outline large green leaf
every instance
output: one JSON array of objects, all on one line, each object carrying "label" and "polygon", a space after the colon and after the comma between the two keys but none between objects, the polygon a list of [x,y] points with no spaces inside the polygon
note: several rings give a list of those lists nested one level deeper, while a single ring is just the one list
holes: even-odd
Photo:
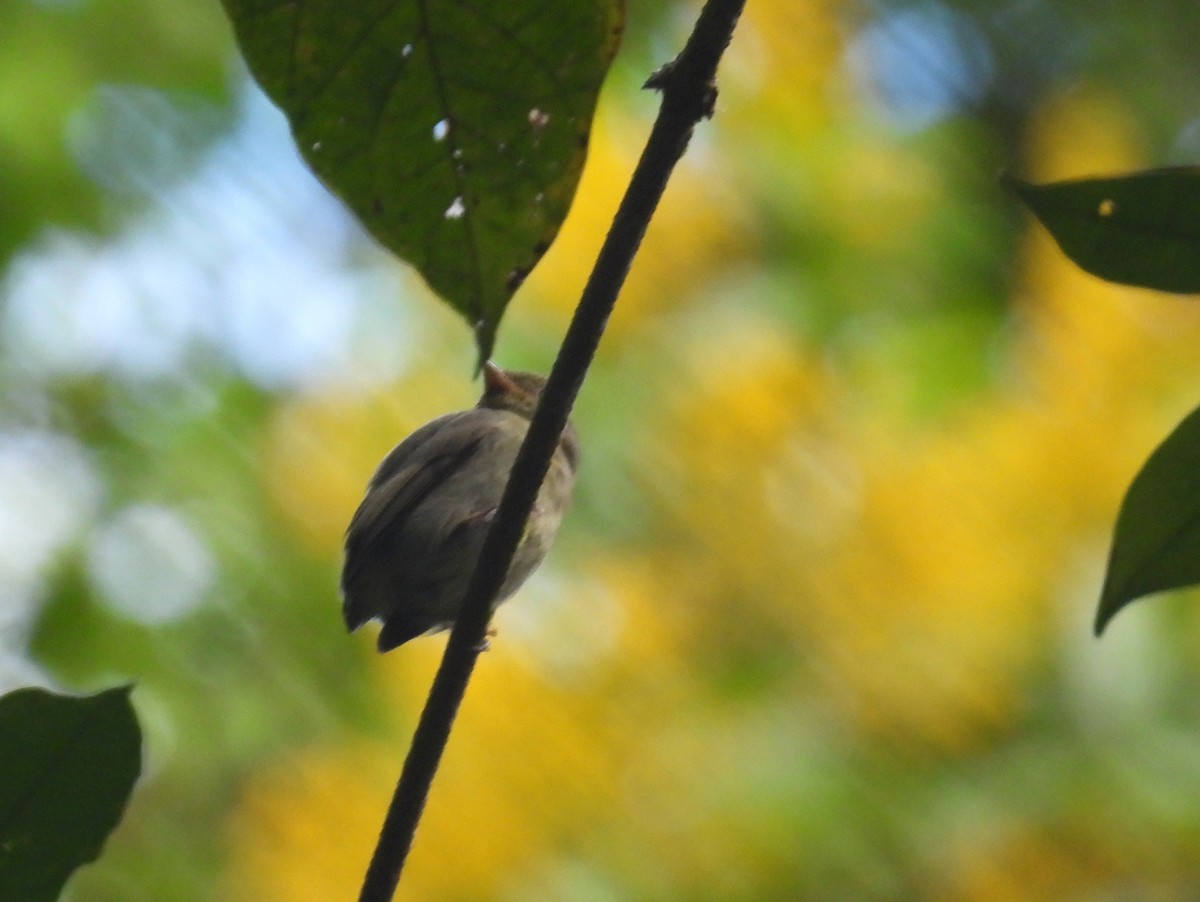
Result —
[{"label": "large green leaf", "polygon": [[1050,231],[1066,255],[1084,270],[1110,281],[1182,293],[1200,292],[1200,167],[1150,170],[1116,178],[1073,180],[1036,186],[1008,176],[1004,180]]},{"label": "large green leaf", "polygon": [[19,689],[0,698],[0,899],[54,902],[73,870],[99,856],[104,840],[119,820],[140,770],[141,734],[129,698],[129,687],[120,687],[86,698],[61,696],[36,688]]},{"label": "large green leaf", "polygon": [[1152,454],[1133,481],[1124,499],[1119,513],[1095,626],[1098,635],[1115,614],[1131,601],[1151,593],[1200,583],[1200,408],[1190,414]]},{"label": "large green leaf", "polygon": [[474,327],[482,359],[490,354],[496,330],[509,298],[550,245],[569,209],[583,164],[597,93],[618,44],[623,22],[623,0],[360,0],[352,4],[337,0],[223,0],[249,66],[267,93],[287,114],[302,156],[382,244],[416,266],[428,281]]}]

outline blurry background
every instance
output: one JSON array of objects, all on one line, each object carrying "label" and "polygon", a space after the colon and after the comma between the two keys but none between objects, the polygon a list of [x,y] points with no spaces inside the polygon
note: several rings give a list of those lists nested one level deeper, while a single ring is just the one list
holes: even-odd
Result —
[{"label": "blurry background", "polygon": [[[1192,0],[1145,3],[752,0],[723,67],[717,118],[703,126],[654,223],[574,416],[586,449],[577,503],[550,561],[498,618],[499,636],[479,667],[416,842],[403,898],[439,900],[1194,900],[1200,877],[1200,619],[1195,596],[1133,606],[1098,643],[1089,634],[1111,527],[1122,492],[1150,450],[1200,398],[1200,310],[1189,300],[1110,286],[1076,271],[996,183],[1002,168],[1038,181],[1200,160],[1200,7]],[[474,402],[470,335],[408,272],[373,245],[297,161],[283,120],[246,79],[217,0],[6,0],[0,13],[0,690],[34,682],[83,692],[130,680],[147,735],[146,775],[102,859],[71,883],[75,901],[353,899],[444,638],[419,640],[381,659],[370,635],[344,635],[336,589],[341,533],[377,460],[416,424]],[[497,349],[503,365],[546,370],[657,106],[637,85],[680,47],[699,4],[634,0],[625,44],[606,90],[580,195],[560,238],[511,306]]]}]

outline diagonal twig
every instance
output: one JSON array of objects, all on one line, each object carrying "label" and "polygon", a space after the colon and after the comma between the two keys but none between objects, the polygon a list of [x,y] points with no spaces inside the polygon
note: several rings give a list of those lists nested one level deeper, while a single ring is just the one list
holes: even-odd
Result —
[{"label": "diagonal twig", "polygon": [[686,150],[696,124],[713,113],[716,69],[746,0],[707,0],[680,56],[653,74],[645,85],[662,93],[661,107],[645,147],[588,280],[511,473],[496,516],[489,531],[418,725],[362,887],[359,902],[389,902],[393,898],[428,792],[479,653],[490,618],[490,600],[498,594],[555,449],[633,259],[673,169]]}]

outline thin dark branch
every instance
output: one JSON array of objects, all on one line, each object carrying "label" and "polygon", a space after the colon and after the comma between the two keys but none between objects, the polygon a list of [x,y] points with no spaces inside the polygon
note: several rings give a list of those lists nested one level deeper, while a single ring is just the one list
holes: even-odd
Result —
[{"label": "thin dark branch", "polygon": [[673,169],[687,148],[695,125],[713,111],[715,72],[743,7],[745,0],[707,0],[686,46],[676,60],[656,72],[647,85],[663,92],[661,109],[570,324],[527,435],[516,460],[495,519],[488,534],[463,605],[423,711],[361,891],[360,902],[388,902],[392,899],[435,773],[481,647],[490,618],[490,600],[498,594],[555,449],[633,259]]}]

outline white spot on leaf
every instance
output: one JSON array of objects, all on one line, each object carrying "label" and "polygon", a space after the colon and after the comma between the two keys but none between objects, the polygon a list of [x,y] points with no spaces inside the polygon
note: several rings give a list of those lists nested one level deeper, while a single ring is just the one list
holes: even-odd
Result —
[{"label": "white spot on leaf", "polygon": [[450,129],[450,123],[449,119],[441,119],[433,127],[432,131],[433,139],[437,142],[445,141]]},{"label": "white spot on leaf", "polygon": [[445,212],[443,216],[447,219],[460,219],[465,213],[466,209],[462,196],[455,198]]}]

